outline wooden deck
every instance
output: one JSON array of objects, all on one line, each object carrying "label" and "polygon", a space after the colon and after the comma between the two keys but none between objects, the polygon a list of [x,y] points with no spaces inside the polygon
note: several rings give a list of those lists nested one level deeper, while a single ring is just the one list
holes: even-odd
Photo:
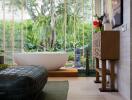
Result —
[{"label": "wooden deck", "polygon": [[49,77],[77,77],[78,75],[78,70],[75,68],[70,67],[72,68],[67,68],[63,67],[58,70],[56,71],[49,71],[48,74]]}]

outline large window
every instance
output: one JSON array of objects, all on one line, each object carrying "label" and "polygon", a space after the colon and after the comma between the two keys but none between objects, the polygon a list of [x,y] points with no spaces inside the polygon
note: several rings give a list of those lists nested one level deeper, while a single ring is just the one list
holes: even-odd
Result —
[{"label": "large window", "polygon": [[80,67],[85,65],[85,51],[88,49],[91,55],[92,33],[92,0],[0,0],[0,11],[2,12],[0,15],[0,36],[1,34],[0,41],[1,41],[0,46],[1,49],[4,49],[5,61],[9,64],[13,62],[13,53],[16,52],[29,52],[60,51],[65,51],[67,52],[69,56],[69,60],[66,66],[73,66],[75,62],[76,58],[76,54],[75,53],[78,49],[80,53],[80,59],[81,63]]}]

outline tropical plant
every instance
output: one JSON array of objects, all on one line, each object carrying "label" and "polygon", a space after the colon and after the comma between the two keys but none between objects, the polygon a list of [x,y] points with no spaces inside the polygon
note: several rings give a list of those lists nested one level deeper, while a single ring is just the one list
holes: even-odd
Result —
[{"label": "tropical plant", "polygon": [[74,59],[75,55],[73,51],[69,51],[71,52],[68,52],[68,61],[74,61]]},{"label": "tropical plant", "polygon": [[[77,39],[78,43],[75,44],[80,45],[82,45],[82,41],[78,41],[81,40],[82,40],[80,35],[82,34],[82,27],[84,22],[82,20],[82,6],[81,1],[76,2],[73,0],[67,0],[66,6],[64,0],[41,0],[43,1],[35,0],[6,0],[6,5],[10,5],[8,6],[10,7],[14,6],[16,10],[17,9],[21,9],[20,10],[23,8],[28,11],[29,14],[33,21],[34,25],[33,29],[34,28],[36,28],[35,33],[32,35],[37,34],[37,35],[39,34],[41,39],[40,39],[43,44],[44,44],[46,48],[56,48],[56,42],[59,40],[56,40],[60,38],[63,40],[62,42],[58,42],[63,46],[64,43],[64,28],[66,28],[67,37],[67,41],[71,41],[71,42],[67,44],[67,48],[75,46],[72,44],[75,42],[73,38],[78,38]],[[75,37],[74,37],[73,32],[74,34],[74,29],[75,27],[75,30],[79,30],[79,31],[75,33],[79,35]],[[64,23],[63,23],[65,19],[67,19],[66,26],[64,26]],[[74,22],[76,22],[74,27],[73,27]],[[64,16],[64,13],[66,13],[66,16]],[[83,1],[86,2],[85,0]],[[33,39],[34,35],[32,38]]]}]

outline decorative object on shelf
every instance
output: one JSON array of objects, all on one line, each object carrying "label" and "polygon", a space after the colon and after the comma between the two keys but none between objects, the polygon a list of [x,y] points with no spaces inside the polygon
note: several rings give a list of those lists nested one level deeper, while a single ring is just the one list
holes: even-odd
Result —
[{"label": "decorative object on shelf", "polygon": [[95,19],[93,21],[93,28],[95,33],[99,31],[100,31],[99,23],[100,25],[98,18],[97,20],[95,16]]},{"label": "decorative object on shelf", "polygon": [[112,0],[112,27],[114,28],[119,26],[123,24],[123,0]]},{"label": "decorative object on shelf", "polygon": [[104,0],[104,6],[105,4],[104,9],[105,15],[106,13],[109,20],[112,25],[112,28],[115,28],[123,24],[123,0]]},{"label": "decorative object on shelf", "polygon": [[100,32],[101,32],[105,29],[103,29],[103,24],[102,23],[104,15],[100,16],[100,18],[97,14],[94,16],[93,25],[94,31],[95,33]]},{"label": "decorative object on shelf", "polygon": [[104,31],[108,31],[112,30],[112,25],[109,20],[108,15],[104,13],[104,15],[102,23],[104,26]]},{"label": "decorative object on shelf", "polygon": [[80,68],[81,66],[81,50],[78,48],[76,48],[75,51],[75,67]]}]

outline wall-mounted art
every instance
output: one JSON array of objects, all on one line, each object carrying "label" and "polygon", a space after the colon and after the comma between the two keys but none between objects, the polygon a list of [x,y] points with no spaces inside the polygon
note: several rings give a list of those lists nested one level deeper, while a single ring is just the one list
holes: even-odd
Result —
[{"label": "wall-mounted art", "polygon": [[114,28],[119,26],[123,24],[123,0],[112,0],[112,27]]}]

